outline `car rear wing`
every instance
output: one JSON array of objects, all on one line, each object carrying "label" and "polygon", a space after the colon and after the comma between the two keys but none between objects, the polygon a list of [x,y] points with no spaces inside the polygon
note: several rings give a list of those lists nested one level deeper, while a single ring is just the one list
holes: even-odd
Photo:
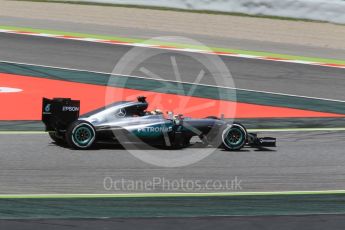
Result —
[{"label": "car rear wing", "polygon": [[80,100],[72,100],[69,98],[52,98],[54,99],[43,98],[42,109],[42,120],[46,127],[46,131],[65,131],[71,123],[78,119],[80,110]]}]

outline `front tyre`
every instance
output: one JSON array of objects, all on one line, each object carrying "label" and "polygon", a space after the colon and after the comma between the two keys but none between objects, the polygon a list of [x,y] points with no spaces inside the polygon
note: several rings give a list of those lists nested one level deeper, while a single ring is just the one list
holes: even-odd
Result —
[{"label": "front tyre", "polygon": [[245,127],[240,124],[236,123],[233,124],[225,128],[222,134],[222,145],[225,150],[232,151],[241,150],[239,149],[243,148],[247,141],[247,132],[245,128]]},{"label": "front tyre", "polygon": [[78,149],[90,149],[94,143],[96,138],[96,132],[92,124],[86,121],[76,121],[70,125],[66,133],[66,137],[65,138],[67,142],[67,143],[71,148]]}]

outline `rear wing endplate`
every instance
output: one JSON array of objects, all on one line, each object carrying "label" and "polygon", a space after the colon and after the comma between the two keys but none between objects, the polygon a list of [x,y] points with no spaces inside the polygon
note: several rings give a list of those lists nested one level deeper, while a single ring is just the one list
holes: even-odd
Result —
[{"label": "rear wing endplate", "polygon": [[43,98],[42,109],[42,120],[46,127],[46,131],[65,131],[69,125],[73,122],[78,119],[80,111],[80,100],[72,100],[69,98],[52,98],[54,99]]}]

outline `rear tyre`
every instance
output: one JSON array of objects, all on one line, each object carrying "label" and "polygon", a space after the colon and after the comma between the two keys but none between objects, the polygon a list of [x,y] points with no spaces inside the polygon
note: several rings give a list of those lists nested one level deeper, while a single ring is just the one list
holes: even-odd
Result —
[{"label": "rear tyre", "polygon": [[62,145],[66,144],[66,142],[64,138],[55,132],[53,131],[48,133],[50,134],[49,135],[52,140],[58,145]]},{"label": "rear tyre", "polygon": [[93,145],[96,139],[96,132],[92,124],[86,121],[76,121],[70,125],[66,133],[66,137],[65,138],[67,143],[71,148],[78,149],[90,149]]},{"label": "rear tyre", "polygon": [[244,126],[238,123],[235,123],[230,126],[226,127],[223,131],[222,136],[222,146],[225,150],[232,151],[241,150],[239,149],[243,148],[247,141],[247,137],[248,135],[246,130]]}]

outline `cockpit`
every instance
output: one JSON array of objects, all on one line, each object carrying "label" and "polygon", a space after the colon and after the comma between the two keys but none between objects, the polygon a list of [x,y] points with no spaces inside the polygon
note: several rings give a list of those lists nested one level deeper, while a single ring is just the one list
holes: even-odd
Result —
[{"label": "cockpit", "polygon": [[168,112],[166,117],[161,109],[147,110],[148,106],[146,99],[146,97],[141,96],[137,98],[137,101],[123,101],[114,103],[99,109],[95,110],[83,115],[82,117],[87,118],[93,120],[97,120],[98,122],[102,122],[105,120],[109,121],[114,119],[131,118],[135,117],[160,116],[167,119],[172,120],[178,119],[176,115],[175,117],[172,112]]},{"label": "cockpit", "polygon": [[132,102],[126,106],[118,110],[120,111],[121,109],[126,111],[126,117],[146,116],[151,115],[163,115],[163,113],[161,109],[157,109],[151,110],[152,111],[147,110],[148,106],[148,104],[146,100],[146,97],[142,96],[140,96],[137,98],[137,102]]},{"label": "cockpit", "polygon": [[163,113],[160,109],[156,109],[151,111],[147,111],[146,110],[145,115],[163,115]]}]

